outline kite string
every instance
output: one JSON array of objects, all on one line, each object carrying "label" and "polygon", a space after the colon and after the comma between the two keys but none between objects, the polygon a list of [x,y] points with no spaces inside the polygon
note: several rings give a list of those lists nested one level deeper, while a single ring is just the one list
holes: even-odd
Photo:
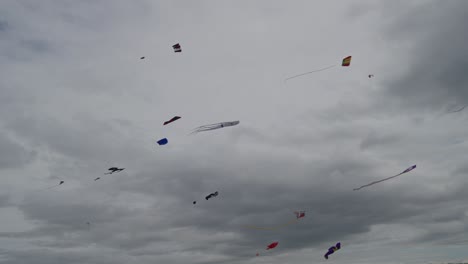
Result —
[{"label": "kite string", "polygon": [[330,66],[320,69],[304,73],[290,77],[286,79],[285,80],[285,81],[298,77],[312,73],[317,72],[323,71],[337,66],[338,65],[334,65]]},{"label": "kite string", "polygon": [[245,226],[245,228],[261,230],[275,230],[284,227],[288,226],[297,222],[298,222],[298,219],[294,219],[286,223],[280,225],[267,227],[251,226]]}]

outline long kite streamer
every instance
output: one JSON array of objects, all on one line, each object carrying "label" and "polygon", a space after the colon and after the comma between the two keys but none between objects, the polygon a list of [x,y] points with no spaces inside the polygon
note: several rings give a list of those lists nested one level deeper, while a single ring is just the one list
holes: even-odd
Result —
[{"label": "long kite streamer", "polygon": [[359,190],[365,187],[367,187],[375,184],[378,183],[394,178],[411,171],[412,170],[416,168],[416,165],[413,165],[405,170],[399,174],[393,176],[380,180],[372,182],[368,184],[362,186],[358,188],[352,189],[355,190]]},{"label": "long kite streamer", "polygon": [[460,112],[465,109],[468,105],[466,105],[462,107],[457,110],[454,110],[447,113],[453,113]]},{"label": "long kite streamer", "polygon": [[337,66],[338,65],[333,65],[331,66],[330,66],[320,69],[304,73],[293,76],[286,79],[285,80],[285,81],[298,77],[312,73],[323,71]]},{"label": "long kite streamer", "polygon": [[[295,78],[312,73],[318,72],[330,69],[331,68],[338,66],[336,65],[332,65],[321,69],[319,69],[304,73],[293,76],[288,78],[284,80],[285,82],[288,80]],[[341,66],[346,67],[350,66],[351,61],[352,57],[353,56],[346,56],[342,61],[342,62]]]},{"label": "long kite streamer", "polygon": [[235,126],[235,125],[239,124],[239,121],[232,121],[230,122],[224,122],[213,124],[206,125],[195,128],[193,132],[191,132],[191,134],[206,131],[213,130],[231,126]]}]

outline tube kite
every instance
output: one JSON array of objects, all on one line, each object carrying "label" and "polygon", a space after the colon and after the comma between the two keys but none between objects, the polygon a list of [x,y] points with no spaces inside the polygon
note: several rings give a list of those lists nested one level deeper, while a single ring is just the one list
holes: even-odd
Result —
[{"label": "tube kite", "polygon": [[327,253],[324,255],[325,259],[328,259],[329,255],[333,254],[333,253],[341,248],[341,244],[339,241],[336,245],[329,248]]},{"label": "tube kite", "polygon": [[[318,72],[330,69],[331,68],[338,66],[336,65],[332,65],[327,67],[319,69],[304,73],[289,77],[286,79],[285,80],[285,81],[298,77],[312,73]],[[348,56],[342,60],[342,62],[341,66],[346,67],[350,66],[351,61],[352,57],[353,56]]]},{"label": "tube kite", "polygon": [[160,145],[166,145],[168,142],[167,138],[164,138],[159,140],[156,142]]},{"label": "tube kite", "polygon": [[210,198],[218,196],[218,191],[217,191],[213,193],[212,193],[205,197],[206,200],[210,199]]},{"label": "tube kite", "polygon": [[169,120],[164,122],[163,125],[166,125],[171,123],[181,118],[180,116],[175,116]]},{"label": "tube kite", "polygon": [[352,189],[355,190],[359,190],[365,187],[367,187],[375,184],[378,183],[394,178],[406,173],[407,173],[416,168],[416,165],[413,165],[402,172],[396,175],[380,180],[372,182],[368,184],[362,186],[358,188]]},{"label": "tube kite", "polygon": [[213,124],[206,125],[195,128],[194,131],[190,134],[206,131],[213,130],[231,126],[234,126],[240,123],[239,121],[232,121],[230,122],[224,122]]}]

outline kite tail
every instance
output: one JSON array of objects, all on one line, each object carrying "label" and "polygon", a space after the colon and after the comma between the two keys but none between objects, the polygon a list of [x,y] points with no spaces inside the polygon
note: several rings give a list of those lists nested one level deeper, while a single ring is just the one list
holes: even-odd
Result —
[{"label": "kite tail", "polygon": [[323,71],[337,66],[338,65],[331,65],[333,66],[324,67],[326,68],[319,69],[312,71],[304,73],[290,77],[284,80],[286,82],[288,80],[298,77],[312,73]]}]

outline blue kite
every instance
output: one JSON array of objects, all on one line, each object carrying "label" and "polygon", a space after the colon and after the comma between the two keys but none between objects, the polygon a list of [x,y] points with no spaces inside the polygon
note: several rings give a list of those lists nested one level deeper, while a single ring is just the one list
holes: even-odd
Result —
[{"label": "blue kite", "polygon": [[159,141],[156,142],[160,145],[166,145],[168,142],[167,138],[162,138],[164,139],[160,139]]}]

